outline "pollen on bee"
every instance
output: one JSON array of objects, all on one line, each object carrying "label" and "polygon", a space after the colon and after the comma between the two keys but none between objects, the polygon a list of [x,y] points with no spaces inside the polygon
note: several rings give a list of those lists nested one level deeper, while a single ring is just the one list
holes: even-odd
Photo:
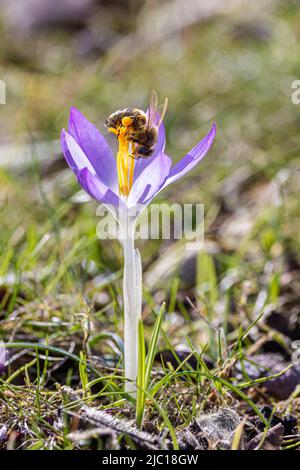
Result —
[{"label": "pollen on bee", "polygon": [[126,127],[130,126],[133,122],[133,118],[129,116],[126,116],[122,118],[122,124],[125,128]]}]

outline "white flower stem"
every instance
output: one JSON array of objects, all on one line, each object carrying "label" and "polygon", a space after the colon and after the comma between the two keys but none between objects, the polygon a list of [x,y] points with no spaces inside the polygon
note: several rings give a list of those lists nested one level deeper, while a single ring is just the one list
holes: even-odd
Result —
[{"label": "white flower stem", "polygon": [[122,238],[124,254],[124,268],[123,287],[124,309],[124,354],[125,376],[128,379],[125,383],[125,391],[133,396],[136,394],[136,382],[138,366],[138,324],[141,317],[142,301],[142,273],[140,256],[138,251],[134,245],[134,227],[131,227]]}]

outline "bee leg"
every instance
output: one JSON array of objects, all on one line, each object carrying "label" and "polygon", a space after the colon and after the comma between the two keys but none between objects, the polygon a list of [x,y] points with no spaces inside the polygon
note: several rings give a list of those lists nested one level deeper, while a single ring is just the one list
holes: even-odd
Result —
[{"label": "bee leg", "polygon": [[135,160],[138,160],[140,157],[133,155],[135,154],[130,153],[129,156],[131,158]]}]

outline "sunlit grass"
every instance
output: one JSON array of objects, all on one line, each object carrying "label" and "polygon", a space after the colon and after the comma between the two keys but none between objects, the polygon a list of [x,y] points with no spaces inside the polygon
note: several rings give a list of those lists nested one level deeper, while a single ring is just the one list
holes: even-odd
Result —
[{"label": "sunlit grass", "polygon": [[[223,407],[233,407],[245,421],[251,416],[266,433],[271,424],[262,411],[265,404],[284,413],[291,412],[298,395],[283,401],[266,393],[264,387],[270,373],[273,380],[287,372],[288,367],[275,374],[266,368],[258,379],[249,377],[248,364],[255,365],[255,355],[269,345],[289,358],[292,352],[289,337],[267,324],[267,313],[278,310],[287,300],[289,309],[299,306],[299,147],[299,109],[290,100],[290,78],[299,78],[299,41],[290,46],[290,35],[297,36],[293,16],[282,8],[273,14],[268,40],[235,35],[239,19],[216,17],[207,24],[194,25],[179,39],[180,53],[177,60],[168,51],[178,47],[178,42],[149,50],[143,62],[139,56],[112,78],[105,76],[103,62],[86,61],[84,67],[75,55],[65,72],[58,75],[46,74],[7,62],[6,67],[16,80],[11,103],[1,115],[1,123],[10,141],[57,139],[61,128],[66,125],[69,106],[76,105],[104,130],[104,117],[121,106],[147,104],[141,100],[154,88],[169,99],[170,104],[166,119],[168,152],[176,160],[204,134],[213,119],[218,125],[217,141],[210,154],[193,174],[158,197],[162,200],[205,203],[205,248],[189,260],[182,258],[174,270],[169,263],[179,250],[177,241],[150,240],[138,242],[146,278],[156,282],[145,284],[143,300],[143,322],[140,326],[141,349],[137,401],[124,392],[123,361],[123,311],[121,291],[122,254],[116,241],[98,241],[96,234],[96,203],[80,203],[76,181],[60,169],[45,169],[34,144],[28,166],[17,171],[6,167],[0,170],[0,338],[5,342],[10,355],[7,371],[0,376],[0,421],[8,428],[10,438],[2,447],[21,449],[71,449],[113,446],[108,437],[98,436],[81,441],[71,440],[72,434],[80,429],[78,418],[83,406],[103,411],[129,426],[128,433],[118,421],[115,429],[117,445],[133,449],[142,445],[135,433],[143,431],[159,438],[159,446],[178,447],[181,433],[199,414]],[[282,448],[289,449],[299,446],[298,437],[285,437]],[[232,445],[238,449],[242,430],[238,427]],[[48,165],[61,157],[50,154],[45,161]],[[66,394],[65,386],[74,390],[74,397]],[[27,106],[20,106],[20,98],[26,98]]]}]

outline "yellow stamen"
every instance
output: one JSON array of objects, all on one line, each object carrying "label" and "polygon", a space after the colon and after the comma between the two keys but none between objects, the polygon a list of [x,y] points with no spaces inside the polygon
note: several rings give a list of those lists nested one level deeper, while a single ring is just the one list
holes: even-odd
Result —
[{"label": "yellow stamen", "polygon": [[119,190],[120,194],[124,194],[125,183],[124,178],[122,166],[123,153],[119,152],[117,154],[117,170],[118,176]]},{"label": "yellow stamen", "polygon": [[110,127],[109,129],[108,127],[108,131],[116,135],[118,135],[118,133],[117,129],[113,128],[114,127]]},{"label": "yellow stamen", "polygon": [[[134,167],[135,160],[131,156],[134,152],[134,144],[130,142],[127,135],[128,130],[128,126],[132,123],[132,118],[124,117],[122,121],[123,126],[116,128],[109,128],[108,130],[116,135],[118,139],[119,145],[117,156],[117,169],[118,175],[119,191],[121,195],[128,196],[133,185]],[[131,155],[129,152],[129,148],[130,144],[131,143]]]},{"label": "yellow stamen", "polygon": [[119,149],[117,157],[118,161],[119,159],[118,171],[119,187],[120,193],[126,196],[128,195],[128,168],[127,157],[129,149],[129,143],[125,135],[125,128],[120,128],[118,137],[119,145]]},{"label": "yellow stamen", "polygon": [[131,148],[130,169],[129,182],[129,190],[131,190],[133,183],[134,169],[135,163],[135,159],[133,158],[135,149],[135,147],[134,143],[132,143]]}]

